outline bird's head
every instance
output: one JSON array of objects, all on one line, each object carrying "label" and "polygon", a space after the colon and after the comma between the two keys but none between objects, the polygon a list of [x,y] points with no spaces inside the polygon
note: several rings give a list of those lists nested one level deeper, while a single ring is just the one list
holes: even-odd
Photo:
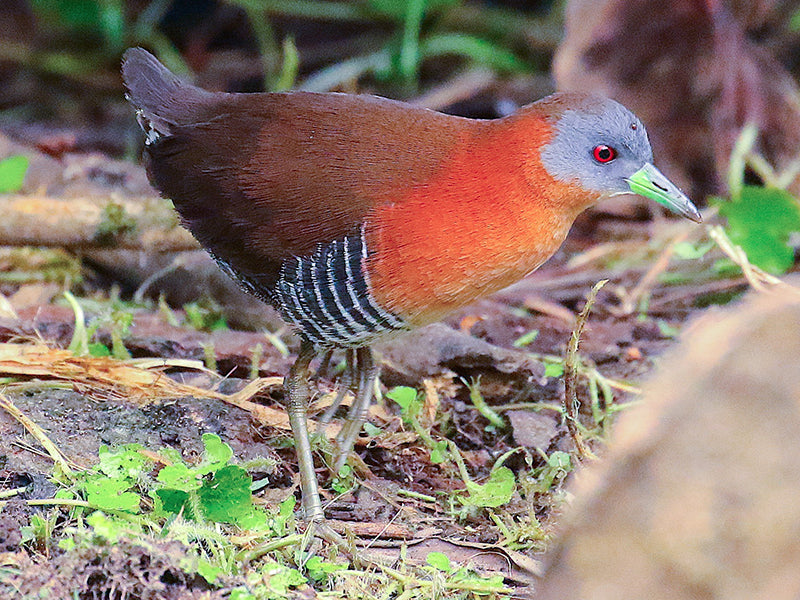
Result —
[{"label": "bird's head", "polygon": [[541,150],[541,160],[550,175],[559,181],[577,183],[585,189],[599,194],[601,198],[627,193],[634,193],[653,200],[673,211],[696,222],[702,221],[698,210],[685,194],[654,166],[651,146],[644,126],[636,116],[618,102],[604,98],[567,93],[553,95],[546,102],[551,105],[553,118],[553,137]]}]

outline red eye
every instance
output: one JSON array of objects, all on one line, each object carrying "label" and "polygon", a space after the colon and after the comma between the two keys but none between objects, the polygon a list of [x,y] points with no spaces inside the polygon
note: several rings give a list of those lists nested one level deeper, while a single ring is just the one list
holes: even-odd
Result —
[{"label": "red eye", "polygon": [[612,147],[602,144],[594,147],[593,152],[593,156],[596,161],[602,164],[607,163],[615,159],[618,153]]}]

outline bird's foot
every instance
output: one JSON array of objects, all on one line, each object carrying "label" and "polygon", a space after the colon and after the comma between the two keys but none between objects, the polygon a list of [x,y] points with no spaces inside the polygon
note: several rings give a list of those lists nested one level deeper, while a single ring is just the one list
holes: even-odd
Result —
[{"label": "bird's foot", "polygon": [[353,541],[346,538],[334,529],[325,519],[308,521],[299,550],[300,563],[305,564],[311,557],[321,554],[324,542],[336,548],[339,555],[347,558],[352,565],[360,566],[368,563],[356,547]]}]

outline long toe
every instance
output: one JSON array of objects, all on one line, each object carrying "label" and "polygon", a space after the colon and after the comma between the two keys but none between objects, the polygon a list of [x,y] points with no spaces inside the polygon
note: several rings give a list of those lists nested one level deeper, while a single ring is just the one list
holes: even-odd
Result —
[{"label": "long toe", "polygon": [[354,399],[342,428],[337,437],[338,450],[334,460],[334,470],[337,474],[345,464],[366,419],[372,399],[375,383],[380,369],[375,363],[371,350],[367,346],[356,350],[356,359],[353,374],[357,384]]}]

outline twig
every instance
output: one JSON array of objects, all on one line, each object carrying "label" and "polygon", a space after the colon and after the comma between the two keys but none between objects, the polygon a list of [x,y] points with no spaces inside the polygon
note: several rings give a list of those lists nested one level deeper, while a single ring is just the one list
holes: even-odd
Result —
[{"label": "twig", "polygon": [[568,344],[564,367],[564,381],[565,385],[564,410],[566,424],[570,435],[575,445],[579,459],[596,458],[579,433],[577,424],[578,412],[580,404],[577,397],[578,353],[579,341],[598,292],[608,282],[607,278],[596,283],[590,292],[584,307],[578,316],[575,327]]},{"label": "twig", "polygon": [[66,199],[35,195],[0,195],[0,214],[4,215],[0,223],[0,246],[22,246],[27,245],[66,248],[70,249],[125,248],[145,249],[155,251],[171,251],[197,249],[198,245],[189,232],[179,226],[177,218],[168,201],[158,198],[106,198],[100,199],[70,198]]},{"label": "twig", "polygon": [[619,309],[610,311],[615,314],[628,315],[633,313],[642,297],[650,290],[660,274],[666,270],[673,255],[677,244],[686,240],[689,234],[689,230],[685,230],[684,232],[675,237],[661,253],[658,258],[646,272],[636,285],[629,293],[625,294]]},{"label": "twig", "polygon": [[53,443],[42,429],[13,404],[13,402],[4,395],[0,393],[0,407],[4,410],[22,425],[45,449],[54,462],[58,465],[61,471],[68,479],[73,480],[74,476],[73,471],[70,467],[67,460]]},{"label": "twig", "polygon": [[768,292],[777,287],[800,296],[800,289],[785,282],[779,278],[764,271],[758,267],[750,263],[743,249],[739,246],[734,244],[727,235],[722,227],[717,225],[707,227],[708,234],[717,244],[724,253],[740,267],[749,284],[759,292]]}]

